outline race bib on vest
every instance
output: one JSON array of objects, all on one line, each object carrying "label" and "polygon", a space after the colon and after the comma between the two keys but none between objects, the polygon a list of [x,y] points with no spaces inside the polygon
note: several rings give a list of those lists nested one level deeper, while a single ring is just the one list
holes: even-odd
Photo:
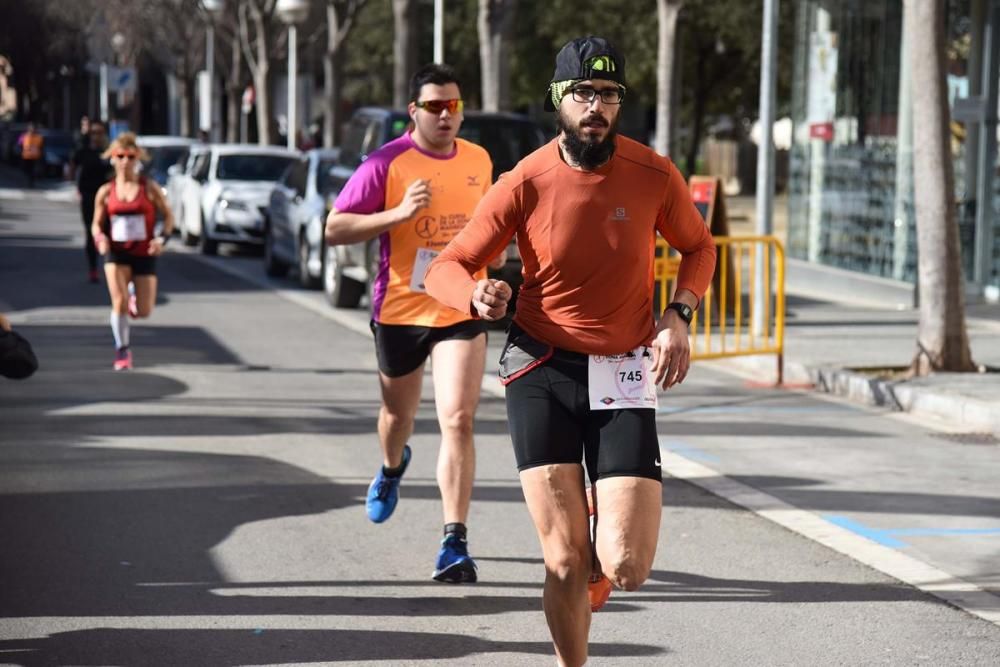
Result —
[{"label": "race bib on vest", "polygon": [[424,282],[425,275],[430,264],[440,253],[427,248],[418,248],[415,258],[409,289],[414,292],[426,293]]},{"label": "race bib on vest", "polygon": [[124,243],[125,242],[143,241],[147,239],[146,229],[145,216],[141,214],[131,214],[127,215],[113,215],[111,218],[111,237],[112,241]]},{"label": "race bib on vest", "polygon": [[652,350],[645,346],[641,346],[631,351],[615,355],[590,355],[588,369],[588,391],[591,410],[604,410],[629,408],[656,409],[658,405],[656,389],[653,376],[650,370],[652,365]]}]

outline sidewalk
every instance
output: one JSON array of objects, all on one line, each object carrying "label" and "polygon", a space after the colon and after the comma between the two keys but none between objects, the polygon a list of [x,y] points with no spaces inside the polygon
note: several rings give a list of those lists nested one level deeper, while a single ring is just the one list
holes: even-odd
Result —
[{"label": "sidewalk", "polygon": [[[947,373],[907,380],[887,378],[881,371],[908,366],[916,353],[916,336],[919,313],[914,309],[901,310],[888,304],[884,307],[862,306],[816,297],[824,294],[823,285],[795,283],[792,275],[786,285],[787,301],[785,352],[785,383],[812,383],[818,391],[832,393],[865,403],[944,421],[942,425],[984,443],[997,443],[993,436],[1000,436],[1000,304],[973,304],[966,307],[967,326],[974,362],[992,372],[973,374]],[[727,198],[732,235],[754,234],[753,197]],[[728,363],[756,374],[774,374],[775,364],[772,356],[738,358]],[[775,234],[784,240],[787,230],[787,205],[783,199],[775,202]]]},{"label": "sidewalk", "polygon": [[786,381],[811,381],[819,391],[829,392],[874,405],[942,420],[957,431],[1000,435],[1000,306],[981,304],[967,308],[967,327],[974,362],[988,371],[983,373],[943,373],[923,378],[903,379],[886,370],[908,367],[916,352],[916,334],[919,314],[914,310],[900,311],[888,309],[858,308],[794,296],[795,285],[789,285],[789,315],[786,321]]}]

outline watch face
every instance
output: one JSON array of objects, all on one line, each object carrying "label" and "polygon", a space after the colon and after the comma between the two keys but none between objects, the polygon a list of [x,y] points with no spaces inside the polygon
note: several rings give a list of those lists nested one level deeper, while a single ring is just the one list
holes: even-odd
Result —
[{"label": "watch face", "polygon": [[690,325],[693,315],[693,311],[691,307],[685,304],[678,302],[676,302],[669,305],[668,308],[675,310],[680,316],[683,319]]}]

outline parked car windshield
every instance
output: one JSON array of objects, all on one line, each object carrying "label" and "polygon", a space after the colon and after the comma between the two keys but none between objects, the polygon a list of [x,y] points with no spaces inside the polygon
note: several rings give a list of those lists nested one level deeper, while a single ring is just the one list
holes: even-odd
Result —
[{"label": "parked car windshield", "polygon": [[537,149],[544,143],[544,138],[538,128],[532,124],[506,120],[469,117],[463,122],[458,136],[481,146],[487,150],[493,162],[493,176],[494,182],[500,174],[510,170],[525,156]]},{"label": "parked car windshield", "polygon": [[72,135],[65,133],[47,133],[43,135],[46,148],[63,149],[71,149],[74,143]]},{"label": "parked car windshield", "polygon": [[182,164],[187,158],[189,150],[188,146],[162,146],[146,149],[150,156],[150,160],[146,163],[144,163],[144,167],[153,178],[162,184],[166,182],[167,172],[168,168],[176,164]]},{"label": "parked car windshield", "polygon": [[148,164],[151,170],[165,173],[170,166],[181,163],[186,159],[189,149],[185,146],[161,146],[163,147],[149,148],[146,149],[151,158]]},{"label": "parked car windshield", "polygon": [[224,180],[263,181],[279,181],[287,167],[298,159],[294,156],[252,155],[225,155],[220,157],[217,170],[217,178]]},{"label": "parked car windshield", "polygon": [[330,173],[331,169],[336,165],[337,161],[333,160],[322,160],[319,162],[317,176],[317,188],[321,194],[325,197],[331,192],[334,186],[333,180]]}]

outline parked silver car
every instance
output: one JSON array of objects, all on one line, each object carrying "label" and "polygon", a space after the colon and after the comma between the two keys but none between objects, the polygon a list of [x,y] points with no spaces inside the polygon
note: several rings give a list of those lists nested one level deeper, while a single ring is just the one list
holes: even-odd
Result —
[{"label": "parked silver car", "polygon": [[271,192],[264,232],[264,267],[268,276],[283,276],[293,267],[297,268],[298,278],[303,287],[318,288],[322,284],[324,260],[324,234],[325,220],[331,205],[332,182],[330,172],[339,153],[339,149],[314,149],[288,168],[275,188]]}]

